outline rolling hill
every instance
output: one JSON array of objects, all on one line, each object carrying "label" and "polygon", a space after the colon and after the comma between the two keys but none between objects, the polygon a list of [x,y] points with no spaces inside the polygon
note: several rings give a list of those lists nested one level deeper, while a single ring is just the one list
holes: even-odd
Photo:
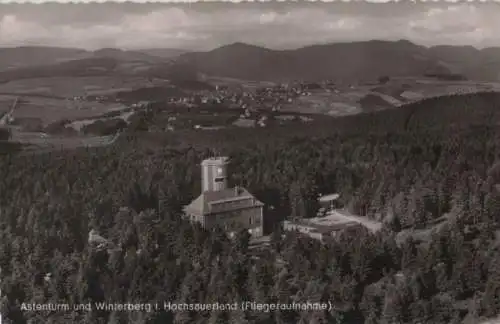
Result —
[{"label": "rolling hill", "polygon": [[496,81],[500,79],[500,48],[487,48],[479,50],[471,46],[435,46],[428,49],[429,57],[446,62],[456,68],[458,73],[465,75],[470,79],[487,80]]},{"label": "rolling hill", "polygon": [[479,92],[474,94],[451,95],[424,99],[414,103],[406,104],[395,109],[387,109],[379,111],[368,112],[340,118],[332,122],[339,132],[357,132],[361,130],[374,133],[381,132],[407,133],[431,131],[440,131],[444,129],[465,129],[476,126],[480,128],[495,127],[500,123],[500,93],[490,92]]},{"label": "rolling hill", "polygon": [[166,48],[151,48],[149,49],[142,49],[138,50],[138,52],[146,54],[152,56],[163,58],[174,58],[179,56],[188,52],[188,51],[180,49]]},{"label": "rolling hill", "polygon": [[[140,59],[142,53],[132,59],[133,55],[118,53],[113,50],[106,50],[107,53],[112,52],[113,55],[102,55],[102,53],[85,58],[76,59],[44,65],[32,66],[27,66],[0,71],[0,83],[9,81],[38,78],[61,77],[105,76],[122,76],[126,75],[139,76],[150,78],[193,80],[197,74],[191,67],[181,64],[174,64],[169,60],[145,57],[145,59]],[[122,58],[125,54],[126,59]]]},{"label": "rolling hill", "polygon": [[36,66],[24,67],[2,71],[0,71],[0,82],[5,82],[14,80],[34,78],[59,77],[73,77],[99,75],[105,75],[116,69],[118,64],[117,60],[112,58],[98,57],[90,58],[76,60],[72,60],[58,63]]},{"label": "rolling hill", "polygon": [[191,52],[179,56],[178,61],[195,66],[201,73],[241,79],[277,81],[295,79],[319,80],[330,79],[349,82],[364,81],[372,81],[384,75],[395,76],[452,75],[463,73],[467,78],[481,80],[498,80],[500,72],[500,49],[492,48],[479,50],[472,47],[448,46],[426,47],[417,45],[405,40],[395,42],[374,40],[374,41],[342,43],[309,46],[292,50],[276,50],[240,43],[223,46],[208,52]]},{"label": "rolling hill", "polygon": [[131,102],[133,103],[145,100],[152,101],[163,101],[167,100],[172,97],[179,97],[187,95],[183,90],[175,87],[149,87],[147,88],[142,88],[131,91],[125,91],[116,93],[115,97],[125,102]]},{"label": "rolling hill", "polygon": [[31,66],[52,64],[64,60],[80,57],[88,52],[81,49],[52,47],[30,46],[22,46],[24,47],[6,48],[0,48],[0,71],[5,69],[22,67]]},{"label": "rolling hill", "polygon": [[296,79],[319,80],[330,79],[350,81],[373,80],[383,75],[399,76],[416,75],[422,75],[434,70],[447,70],[443,63],[426,55],[427,48],[405,41],[394,42],[380,41],[371,41],[367,42],[343,43],[310,46],[294,50],[277,51],[241,43],[237,43],[221,47],[208,52],[187,53],[180,56],[180,60],[191,63],[202,73],[242,79],[274,81],[288,79]]},{"label": "rolling hill", "polygon": [[111,58],[122,61],[133,61],[155,63],[159,63],[165,61],[165,60],[159,57],[150,55],[139,51],[127,51],[119,49],[109,48],[103,48],[88,54],[92,57],[107,58]]},{"label": "rolling hill", "polygon": [[[52,65],[69,61],[77,60],[96,59],[100,58],[113,59],[125,62],[138,62],[159,63],[168,61],[170,57],[174,57],[174,53],[183,53],[186,51],[176,50],[151,50],[151,52],[157,54],[149,54],[148,50],[142,51],[123,50],[112,48],[105,48],[93,51],[71,48],[46,47],[42,46],[31,46],[28,47],[0,48],[0,71],[20,68],[37,67],[47,65]],[[170,56],[166,53],[173,53]]]},{"label": "rolling hill", "polygon": [[[140,70],[155,77],[161,77],[175,70],[176,77],[192,79],[193,74],[201,73],[205,75],[254,81],[322,80],[329,79],[339,82],[352,83],[378,80],[382,75],[390,77],[436,75],[445,80],[449,74],[451,80],[465,79],[487,81],[498,81],[500,77],[500,48],[477,49],[469,46],[437,46],[428,48],[405,40],[395,41],[386,41],[375,40],[361,42],[339,43],[309,46],[291,50],[274,50],[244,43],[235,43],[219,47],[208,52],[188,52],[176,49],[160,48],[137,50],[124,50],[109,48],[92,51],[78,49],[43,47],[0,48],[0,68],[2,79],[6,76],[15,79],[17,74],[24,78],[30,74],[34,76],[50,76],[50,71],[58,75],[67,67],[73,74],[75,65],[87,66],[102,60],[114,61],[119,73],[127,73],[127,70]],[[99,62],[95,68],[100,69]],[[190,77],[182,77],[183,73]]]}]

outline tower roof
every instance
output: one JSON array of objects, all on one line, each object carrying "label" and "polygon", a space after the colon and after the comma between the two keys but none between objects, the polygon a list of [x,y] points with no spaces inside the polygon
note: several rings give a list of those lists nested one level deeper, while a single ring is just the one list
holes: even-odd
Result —
[{"label": "tower roof", "polygon": [[220,156],[218,157],[211,157],[202,161],[202,165],[209,164],[224,164],[229,162],[229,158],[227,157]]}]

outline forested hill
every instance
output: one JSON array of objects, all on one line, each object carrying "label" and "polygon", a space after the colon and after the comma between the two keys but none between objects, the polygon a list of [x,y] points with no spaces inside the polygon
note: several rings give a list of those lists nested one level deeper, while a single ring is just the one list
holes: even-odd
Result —
[{"label": "forested hill", "polygon": [[[500,93],[492,92],[483,92],[474,94],[445,96],[425,99],[421,101],[396,108],[374,112],[370,112],[338,118],[327,117],[315,120],[313,123],[295,124],[291,127],[285,126],[257,130],[251,129],[225,129],[215,132],[206,132],[200,137],[200,133],[191,131],[179,132],[165,136],[150,135],[142,136],[142,145],[145,141],[185,147],[193,146],[201,149],[214,147],[227,148],[245,146],[260,146],[256,143],[282,142],[291,139],[303,139],[308,141],[312,139],[336,136],[353,138],[357,136],[363,138],[381,137],[380,141],[384,142],[386,136],[390,137],[396,135],[406,137],[416,135],[416,141],[425,134],[432,133],[432,136],[447,137],[458,132],[466,132],[471,128],[485,131],[491,128],[496,128],[500,120]],[[126,146],[130,145],[127,139]]]},{"label": "forested hill", "polygon": [[[129,135],[137,139],[111,147],[26,156],[12,155],[0,157],[0,231],[1,305],[4,322],[20,323],[335,323],[478,323],[481,317],[491,317],[500,312],[500,253],[496,236],[500,227],[500,194],[495,185],[500,182],[500,133],[496,124],[499,98],[496,94],[477,94],[428,100],[396,110],[325,121],[312,128],[276,128],[259,132],[240,129],[210,133],[194,132],[177,137],[157,138],[156,145],[145,146],[141,134]],[[313,202],[318,193],[340,192],[344,205],[355,213],[384,220],[384,230],[376,235],[357,227],[322,246],[318,242],[291,234],[282,239],[278,229],[272,236],[272,249],[257,259],[250,257],[247,237],[241,233],[233,244],[219,231],[208,233],[179,220],[180,207],[197,195],[200,189],[199,161],[206,156],[208,147],[217,147],[232,158],[231,171],[233,181],[246,187],[265,203],[275,207],[275,212],[268,215],[268,227],[283,215],[313,215],[317,207]],[[331,301],[335,308],[325,312],[145,312],[60,310],[56,311],[27,311],[21,303],[54,304],[74,304],[103,301],[114,303],[153,303],[166,301],[192,303],[234,302],[240,300],[281,303]],[[92,247],[87,240],[91,228],[110,241],[106,250]]]},{"label": "forested hill", "polygon": [[346,117],[352,120],[353,125],[363,120],[365,126],[368,131],[386,132],[416,132],[433,129],[441,129],[441,133],[449,132],[449,126],[454,129],[468,127],[472,125],[481,125],[491,126],[500,121],[500,93],[494,92],[484,92],[468,95],[454,95],[439,97],[428,98],[399,108],[367,114],[359,117],[359,121],[356,117]]}]

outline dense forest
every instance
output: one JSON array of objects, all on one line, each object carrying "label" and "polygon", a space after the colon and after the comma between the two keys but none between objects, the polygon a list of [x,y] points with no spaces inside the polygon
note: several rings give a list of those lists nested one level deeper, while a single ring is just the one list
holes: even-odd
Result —
[{"label": "dense forest", "polygon": [[[500,313],[500,256],[498,236],[500,227],[500,114],[500,94],[484,93],[430,99],[404,107],[362,115],[328,120],[309,125],[256,130],[241,129],[201,132],[127,134],[111,147],[33,154],[9,154],[0,157],[0,242],[1,308],[5,323],[83,323],[87,324],[146,323],[333,323],[476,323]],[[220,230],[208,232],[181,219],[181,208],[200,192],[200,161],[213,149],[231,157],[230,173],[233,183],[245,186],[270,208],[266,211],[266,230],[271,233],[271,248],[256,255],[249,248],[249,238],[242,231],[233,242]],[[318,207],[314,202],[319,193],[340,192],[343,205],[354,213],[383,221],[383,230],[374,234],[360,226],[350,229],[323,243],[292,233],[283,233],[277,223],[287,215],[313,216]],[[25,304],[83,304],[104,301],[112,303],[228,303],[246,300],[267,303],[315,302],[330,301],[334,307],[326,311],[209,311],[202,312],[67,310],[26,310]],[[89,244],[88,237],[91,228],[113,243],[105,248]]]}]

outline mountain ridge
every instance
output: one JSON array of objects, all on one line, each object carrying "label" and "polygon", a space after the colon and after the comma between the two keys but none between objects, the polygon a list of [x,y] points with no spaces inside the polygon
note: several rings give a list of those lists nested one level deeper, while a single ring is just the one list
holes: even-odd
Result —
[{"label": "mountain ridge", "polygon": [[428,47],[405,40],[392,41],[384,40],[368,40],[370,41],[345,42],[309,45],[294,49],[280,50],[239,42],[223,45],[208,51],[187,51],[179,49],[159,48],[128,50],[105,48],[93,51],[81,49],[44,46],[29,46],[10,48],[0,48],[0,70],[12,69],[55,64],[66,61],[79,60],[98,57],[113,59],[119,61],[141,61],[150,64],[159,64],[175,61],[180,66],[189,66],[203,74],[247,80],[272,81],[281,81],[302,79],[311,81],[325,79],[340,80],[348,82],[373,81],[382,76],[422,76],[428,74],[461,74],[471,80],[494,81],[500,80],[500,47],[491,47],[480,49],[470,46],[441,45]]},{"label": "mountain ridge", "polygon": [[[179,59],[184,63],[193,64],[202,73],[249,80],[279,81],[285,79],[306,79],[310,80],[329,79],[342,79],[356,81],[366,79],[373,80],[382,75],[400,76],[433,74],[437,71],[450,74],[463,73],[469,78],[481,80],[498,80],[500,75],[500,48],[493,47],[482,49],[464,46],[444,45],[428,47],[416,44],[406,40],[391,41],[379,40],[369,40],[371,41],[333,43],[312,45],[289,50],[275,50],[239,42],[226,45],[204,52],[192,52],[180,55]],[[483,64],[486,60],[489,64],[486,69]],[[464,55],[464,49],[472,54]]]},{"label": "mountain ridge", "polygon": [[141,61],[153,63],[160,63],[171,59],[185,52],[184,50],[168,49],[127,50],[115,48],[102,48],[95,50],[89,50],[77,48],[65,47],[41,46],[21,46],[17,47],[0,47],[0,71],[4,70],[31,67],[36,67],[57,64],[63,62],[96,58],[109,58],[121,61]]}]

